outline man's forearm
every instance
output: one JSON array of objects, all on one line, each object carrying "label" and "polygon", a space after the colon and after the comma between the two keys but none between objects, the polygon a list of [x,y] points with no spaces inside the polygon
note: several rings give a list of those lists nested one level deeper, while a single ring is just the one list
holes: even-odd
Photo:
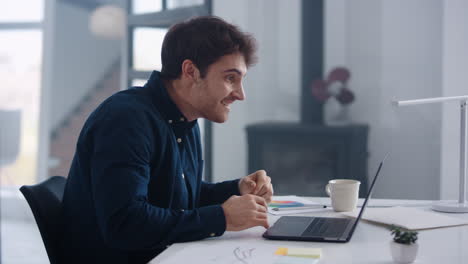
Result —
[{"label": "man's forearm", "polygon": [[201,186],[200,195],[200,202],[199,206],[204,206],[224,203],[227,199],[233,195],[240,195],[239,188],[239,179],[235,179],[237,180],[226,181],[214,184],[210,183],[202,182]]},{"label": "man's forearm", "polygon": [[110,247],[117,248],[124,250],[135,250],[160,248],[173,243],[199,240],[207,237],[220,236],[224,233],[226,229],[223,209],[219,205],[207,206],[191,210],[180,210],[160,208],[151,205],[144,201],[138,201],[123,209],[118,213],[107,218],[103,227],[104,239]]}]

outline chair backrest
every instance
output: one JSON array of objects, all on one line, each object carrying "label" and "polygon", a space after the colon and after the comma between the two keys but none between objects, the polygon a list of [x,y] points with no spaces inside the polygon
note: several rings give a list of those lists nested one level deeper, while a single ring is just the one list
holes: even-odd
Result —
[{"label": "chair backrest", "polygon": [[61,206],[66,182],[66,178],[59,176],[54,176],[38,184],[28,186],[24,185],[20,189],[27,201],[31,209],[37,224],[45,246],[51,264],[60,263],[60,260],[59,237],[61,230]]}]

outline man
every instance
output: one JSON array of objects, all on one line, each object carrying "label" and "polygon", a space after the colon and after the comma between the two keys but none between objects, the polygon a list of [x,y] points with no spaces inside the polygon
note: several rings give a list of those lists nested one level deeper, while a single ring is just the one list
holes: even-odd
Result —
[{"label": "man", "polygon": [[172,26],[164,40],[162,50],[162,73],[154,71],[146,85],[117,93],[106,100],[90,115],[81,132],[65,190],[63,205],[63,241],[64,263],[145,263],[173,243],[196,240],[221,235],[226,231],[237,231],[256,226],[268,227],[267,214],[267,205],[273,193],[272,182],[263,170],[236,180],[213,184],[201,181],[203,164],[199,129],[196,118],[203,118],[220,123],[227,121],[231,103],[245,98],[242,82],[255,57],[255,43],[252,37],[239,31],[236,27],[216,17],[202,17]]}]

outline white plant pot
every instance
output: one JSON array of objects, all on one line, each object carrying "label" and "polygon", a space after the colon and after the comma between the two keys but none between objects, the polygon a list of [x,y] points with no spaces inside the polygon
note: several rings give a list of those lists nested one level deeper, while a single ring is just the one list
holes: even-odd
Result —
[{"label": "white plant pot", "polygon": [[345,126],[351,124],[351,120],[349,112],[349,105],[342,105],[334,98],[330,98],[324,105],[323,111],[324,111],[324,123],[330,126]]},{"label": "white plant pot", "polygon": [[416,258],[419,246],[417,243],[409,245],[397,243],[391,240],[390,245],[391,254],[392,256],[394,261],[398,263],[405,264],[414,262]]}]

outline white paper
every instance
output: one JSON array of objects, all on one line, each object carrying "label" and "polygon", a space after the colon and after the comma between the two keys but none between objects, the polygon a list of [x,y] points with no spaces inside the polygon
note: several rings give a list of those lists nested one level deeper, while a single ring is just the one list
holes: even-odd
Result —
[{"label": "white paper", "polygon": [[[323,210],[323,208],[302,208],[298,207],[297,209],[289,209],[282,211],[281,210],[277,211],[273,210],[273,208],[269,207],[268,212],[273,215],[285,215],[298,214],[311,212],[315,212]],[[302,203],[306,205],[318,205],[319,203],[311,201],[311,200],[304,198],[292,195],[288,196],[275,196],[271,199],[277,201],[293,201]]]},{"label": "white paper", "polygon": [[[415,200],[407,201],[409,200],[383,199],[370,199],[367,204],[366,208],[375,207],[393,207],[397,206],[406,207],[420,207],[429,206],[433,203],[432,201],[422,200]],[[361,208],[365,199],[361,197],[358,201],[357,206]],[[324,205],[332,207],[331,206],[331,201],[329,197],[328,200]]]},{"label": "white paper", "polygon": [[182,250],[178,254],[174,254],[163,262],[165,264],[196,263],[211,264],[209,263],[226,264],[256,264],[261,263],[270,264],[301,264],[305,263],[312,264],[316,263],[319,259],[278,256],[274,254],[280,246],[276,245],[269,245],[264,243],[260,240],[256,241],[250,240],[252,241],[241,241],[237,242],[229,241],[212,241],[215,243],[206,244],[190,243]]},{"label": "white paper", "polygon": [[[468,220],[457,218],[425,209],[419,208],[397,207],[390,207],[388,208],[366,208],[362,218],[363,219],[373,222],[399,226],[409,230],[417,230],[434,228],[451,226],[464,225],[468,224]],[[355,217],[359,214],[359,210],[354,210],[356,211],[343,213],[345,215]]]}]

